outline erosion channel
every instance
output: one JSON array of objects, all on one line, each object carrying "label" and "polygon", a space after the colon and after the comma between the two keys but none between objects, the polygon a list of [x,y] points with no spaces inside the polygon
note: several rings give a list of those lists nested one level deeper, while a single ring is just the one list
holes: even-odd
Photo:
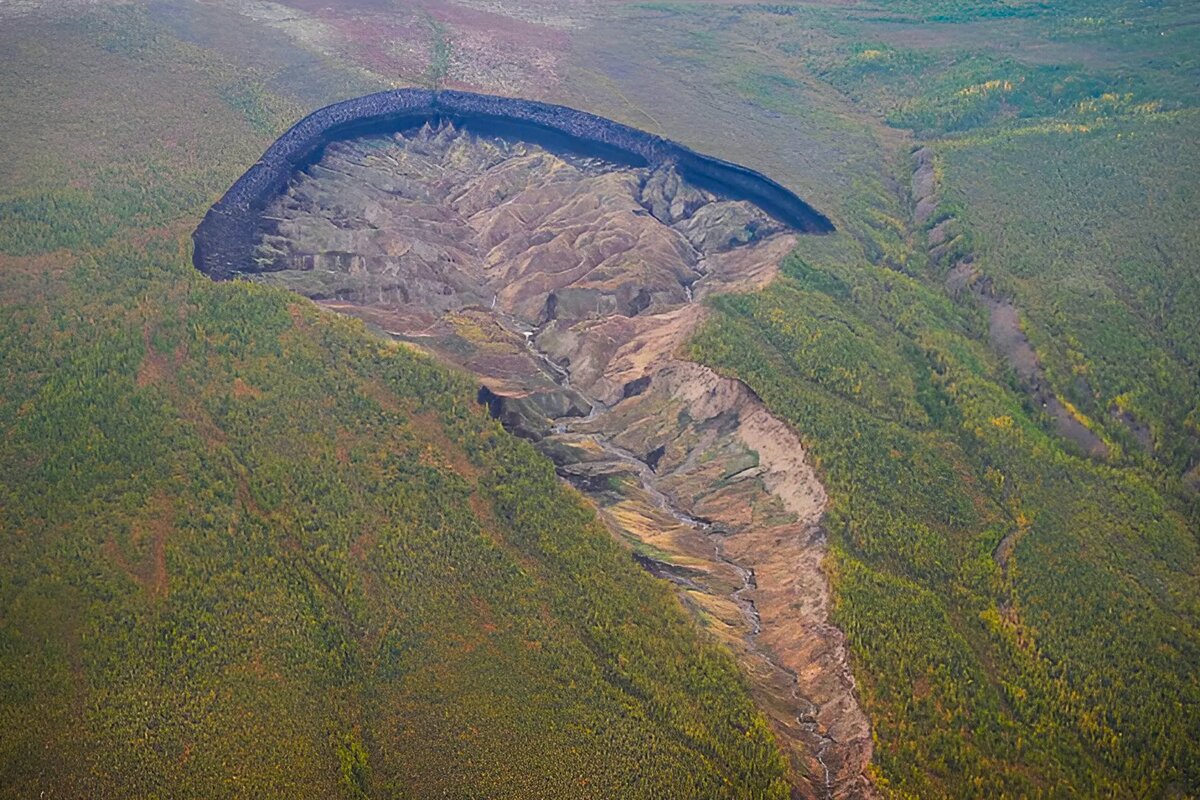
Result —
[{"label": "erosion channel", "polygon": [[[479,376],[479,399],[510,430],[533,441],[557,466],[560,475],[591,499],[614,532],[628,541],[641,564],[674,583],[692,612],[736,653],[757,699],[791,757],[795,796],[821,798],[873,797],[864,771],[871,754],[870,726],[856,699],[843,634],[829,622],[829,585],[821,567],[826,549],[822,520],[826,497],[796,435],[773,416],[745,386],[680,357],[680,350],[706,314],[702,299],[713,293],[751,290],[769,282],[800,231],[752,203],[690,181],[672,161],[639,164],[513,137],[512,132],[437,116],[395,131],[372,130],[328,143],[273,193],[243,210],[255,218],[246,253],[210,272],[289,288]],[[197,264],[205,270],[198,235]]]}]

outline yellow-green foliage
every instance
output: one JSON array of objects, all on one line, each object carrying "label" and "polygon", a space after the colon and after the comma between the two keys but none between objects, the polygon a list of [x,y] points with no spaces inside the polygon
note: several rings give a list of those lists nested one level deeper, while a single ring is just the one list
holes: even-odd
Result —
[{"label": "yellow-green foliage", "polygon": [[[1200,785],[1196,544],[1200,513],[1178,476],[1198,474],[1195,255],[1196,58],[1200,37],[1189,2],[904,0],[851,7],[773,3],[715,7],[654,3],[643,19],[654,34],[623,50],[624,92],[654,101],[667,132],[679,95],[705,110],[675,114],[687,136],[764,167],[831,215],[842,234],[800,243],[803,259],[787,263],[788,278],[758,294],[714,301],[717,313],[693,344],[693,355],[743,379],[803,436],[828,483],[837,619],[849,633],[855,672],[876,736],[874,775],[900,797],[1187,797]],[[1071,456],[987,345],[987,311],[967,296],[951,302],[943,281],[950,266],[967,258],[1001,295],[1013,295],[1054,389],[1110,443],[1111,464]],[[925,145],[935,153],[933,216],[917,224],[910,152]],[[923,251],[926,231],[945,222],[944,258],[932,264]],[[1149,454],[1114,408],[1150,428]],[[646,88],[668,74],[671,90]],[[753,147],[729,131],[753,131]]]},{"label": "yellow-green foliage", "polygon": [[[1196,519],[1139,467],[1105,467],[1066,453],[1009,385],[973,334],[970,320],[916,280],[851,259],[805,262],[794,256],[785,266],[787,277],[759,294],[717,298],[717,314],[692,343],[693,356],[743,380],[805,436],[832,496],[828,522],[834,543],[836,615],[853,648],[859,684],[877,736],[876,758],[884,783],[904,795],[928,797],[1170,796],[1200,781],[1200,695],[1194,675],[1199,650]],[[997,554],[1009,533],[1013,549],[1005,568]],[[812,327],[854,334],[812,337]]]},{"label": "yellow-green foliage", "polygon": [[1185,118],[1116,121],[1103,130],[1069,137],[1048,133],[993,138],[985,143],[966,141],[944,151],[947,180],[965,202],[964,219],[976,235],[978,266],[1013,290],[1024,313],[1033,323],[1028,331],[1057,387],[1080,412],[1124,443],[1126,452],[1141,453],[1126,424],[1114,418],[1114,409],[1128,413],[1153,432],[1154,455],[1178,474],[1200,459],[1200,441],[1184,422],[1200,398],[1200,332],[1196,309],[1200,307],[1200,274],[1193,267],[1200,242],[1192,217],[1200,199],[1195,183],[1179,178],[1200,168],[1200,152],[1191,129],[1199,118],[1193,111]]},{"label": "yellow-green foliage", "polygon": [[7,732],[0,755],[6,793],[21,797],[46,788],[72,796],[348,795],[627,796],[782,796],[782,763],[727,654],[700,639],[670,591],[643,573],[531,447],[506,435],[473,401],[471,387],[401,347],[372,340],[361,325],[320,314],[280,292],[243,285],[210,285],[177,261],[170,241],[144,255],[118,245],[80,258],[6,259],[0,373],[9,388],[0,406],[3,531],[0,721]]},{"label": "yellow-green foliage", "polygon": [[[0,254],[3,296],[0,479],[0,775],[4,793],[115,796],[520,794],[718,796],[727,779],[753,797],[781,793],[775,754],[723,656],[697,644],[666,596],[636,575],[529,451],[499,435],[435,369],[269,292],[209,286],[188,275],[179,245],[206,207],[298,112],[375,87],[370,79],[262,24],[231,24],[224,8],[186,2],[74,14],[69,22],[7,17],[0,29]],[[1189,0],[900,1],[867,6],[647,3],[573,34],[572,63],[562,62],[561,98],[763,169],[831,213],[845,235],[805,241],[784,282],[758,295],[723,300],[693,353],[746,381],[804,436],[829,485],[835,616],[850,636],[855,674],[877,738],[872,774],[897,797],[1183,797],[1200,787],[1196,503],[1176,478],[1197,472],[1195,186],[1198,27]],[[988,350],[982,309],[950,300],[907,227],[912,139],[936,151],[938,210],[927,226],[955,217],[947,265],[966,256],[1018,304],[1054,388],[1125,454],[1105,466],[1069,455]],[[1113,408],[1149,426],[1154,448],[1145,455]]]},{"label": "yellow-green foliage", "polygon": [[[787,796],[783,761],[729,654],[701,635],[668,587],[646,575],[532,447],[507,435],[473,400],[474,387],[409,351],[286,293],[246,284],[212,284],[192,270],[185,242],[207,199],[257,155],[275,100],[260,98],[261,84],[202,52],[120,18],[110,25],[71,24],[3,34],[6,73],[34,83],[3,95],[7,110],[25,116],[17,148],[46,172],[6,161],[0,241],[0,634],[0,797],[510,797],[781,798]],[[127,144],[81,139],[91,156],[58,147],[71,98],[87,105],[99,136],[129,136]],[[146,152],[154,159],[113,194],[104,171]],[[201,137],[176,150],[163,143],[189,113]],[[78,168],[78,188],[62,188],[55,174]],[[129,110],[135,87],[154,111]],[[145,127],[122,128],[124,112]],[[38,93],[59,106],[35,107]]]}]

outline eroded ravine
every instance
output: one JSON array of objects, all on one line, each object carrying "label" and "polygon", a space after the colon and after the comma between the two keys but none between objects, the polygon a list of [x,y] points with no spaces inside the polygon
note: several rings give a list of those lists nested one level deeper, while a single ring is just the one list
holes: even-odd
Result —
[{"label": "eroded ravine", "polygon": [[511,430],[534,441],[568,480],[594,501],[602,517],[652,571],[673,581],[700,621],[734,650],[761,705],[789,752],[798,797],[873,797],[864,773],[872,752],[869,723],[856,700],[844,636],[829,620],[830,589],[822,565],[826,550],[822,519],[826,497],[797,436],[771,414],[746,386],[677,356],[704,316],[704,296],[762,287],[794,244],[796,233],[747,202],[723,199],[685,182],[671,167],[637,167],[550,152],[538,146],[441,127],[334,143],[265,210],[252,279],[291,288],[341,312],[353,314],[480,377],[480,399]]},{"label": "eroded ravine", "polygon": [[[1077,450],[1097,460],[1104,460],[1110,455],[1108,444],[1080,419],[1055,391],[1034,348],[1021,324],[1020,313],[1013,299],[998,292],[991,279],[982,274],[975,263],[974,254],[963,249],[963,226],[953,215],[938,212],[941,188],[938,184],[933,152],[924,146],[914,153],[914,170],[911,186],[914,225],[927,228],[928,253],[932,261],[947,270],[944,282],[947,293],[956,298],[968,291],[988,312],[988,342],[1014,372],[1034,407],[1043,411],[1051,422],[1054,430]],[[1123,418],[1114,408],[1114,416],[1132,427],[1144,447],[1152,448],[1147,429],[1140,429],[1133,417]],[[997,555],[1006,556],[1011,546],[997,547]]]}]

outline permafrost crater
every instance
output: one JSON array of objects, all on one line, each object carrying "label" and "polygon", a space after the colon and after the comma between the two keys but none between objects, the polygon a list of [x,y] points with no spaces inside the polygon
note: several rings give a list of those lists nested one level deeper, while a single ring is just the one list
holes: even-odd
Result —
[{"label": "permafrost crater", "polygon": [[856,699],[843,633],[829,622],[829,585],[822,569],[826,548],[822,519],[827,497],[798,440],[745,386],[680,357],[683,346],[704,317],[704,296],[753,289],[769,283],[798,235],[832,230],[827,220],[789,191],[758,174],[598,117],[556,106],[453,92],[402,90],[352,100],[315,112],[282,137],[211,210],[196,233],[196,267],[218,280],[239,277],[289,288],[328,307],[355,316],[480,377],[479,400],[511,430],[534,441],[653,573],[675,582],[683,599],[738,656],[756,697],[791,757],[795,796],[821,798],[874,797],[864,772],[871,755],[871,728]]}]

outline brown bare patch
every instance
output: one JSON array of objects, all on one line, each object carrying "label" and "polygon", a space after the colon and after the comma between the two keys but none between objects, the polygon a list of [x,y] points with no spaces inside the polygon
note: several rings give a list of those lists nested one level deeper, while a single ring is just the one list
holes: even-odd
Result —
[{"label": "brown bare patch", "polygon": [[[527,574],[541,574],[544,568],[536,559],[510,545],[503,533],[503,527],[492,506],[479,491],[472,493],[468,501],[473,513],[480,524],[482,534],[497,547],[502,550],[518,564]],[[550,625],[553,618],[548,606],[543,603],[542,612],[543,623]]]},{"label": "brown bare patch", "polygon": [[480,473],[478,468],[469,461],[464,450],[447,435],[442,421],[436,414],[429,412],[412,415],[412,427],[419,439],[430,447],[458,474],[473,484],[477,482]]},{"label": "brown bare patch", "polygon": [[149,552],[139,560],[133,560],[115,538],[109,538],[103,546],[104,552],[132,579],[139,583],[153,598],[166,598],[169,589],[165,555],[166,542],[174,524],[174,503],[168,496],[160,492],[150,499],[143,511],[143,516],[134,521],[129,538],[129,548],[136,551],[143,541],[149,539]]},{"label": "brown bare patch", "polygon": [[143,340],[145,348],[145,354],[139,367],[135,381],[137,388],[143,388],[165,384],[171,376],[172,370],[172,364],[165,355],[156,351],[151,340],[151,331],[148,326],[143,329]]},{"label": "brown bare patch", "polygon": [[353,559],[360,563],[365,563],[368,553],[374,549],[377,543],[377,535],[375,527],[371,527],[363,530],[357,535],[351,544],[350,549],[350,553]]},{"label": "brown bare patch", "polygon": [[224,430],[220,428],[208,413],[202,407],[196,399],[184,399],[177,397],[177,401],[179,401],[183,417],[193,424],[203,440],[210,447],[216,447],[226,445],[228,438]]},{"label": "brown bare patch", "polygon": [[236,493],[239,504],[245,511],[254,516],[261,518],[265,516],[262,510],[254,500],[249,488],[247,477],[243,474],[238,477]]},{"label": "brown bare patch", "polygon": [[146,354],[138,370],[135,383],[138,388],[146,388],[164,383],[167,377],[169,368],[167,358],[151,349]]},{"label": "brown bare patch", "polygon": [[397,396],[377,378],[363,380],[360,386],[360,390],[364,395],[378,404],[384,411],[394,414],[403,414],[407,410]]},{"label": "brown bare patch", "polygon": [[262,396],[262,391],[246,383],[242,378],[239,377],[234,379],[232,386],[232,393],[235,398],[240,399],[260,399]]},{"label": "brown bare patch", "polygon": [[28,302],[31,298],[35,299],[44,296],[44,279],[48,276],[56,280],[60,278],[77,263],[74,256],[64,250],[51,253],[21,257],[0,254],[0,303],[11,303]]},{"label": "brown bare patch", "polygon": [[470,497],[468,501],[473,513],[480,522],[485,524],[485,528],[488,524],[496,522],[493,510],[491,506],[481,494],[474,492]]},{"label": "brown bare patch", "polygon": [[151,560],[149,572],[146,576],[147,588],[154,596],[166,597],[168,593],[168,576],[165,558],[165,551],[168,534],[173,530],[174,510],[172,501],[163,494],[156,496],[151,506],[150,515],[143,526],[135,530],[142,536],[147,535],[151,536]]},{"label": "brown bare patch", "polygon": [[297,329],[304,330],[308,328],[308,321],[306,317],[304,307],[298,303],[290,303],[287,307],[287,311]]},{"label": "brown bare patch", "polygon": [[493,611],[488,603],[479,597],[472,597],[470,603],[480,621],[480,625],[484,632],[491,634],[497,631],[498,627],[495,623]]}]

